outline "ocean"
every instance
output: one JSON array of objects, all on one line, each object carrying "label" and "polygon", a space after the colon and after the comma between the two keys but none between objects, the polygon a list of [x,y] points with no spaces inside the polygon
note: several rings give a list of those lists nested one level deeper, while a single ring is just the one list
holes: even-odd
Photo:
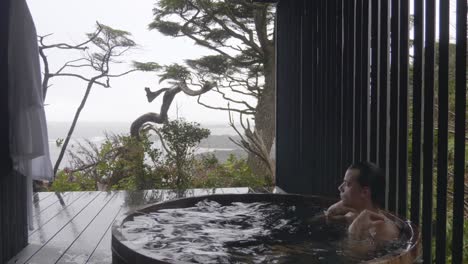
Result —
[{"label": "ocean", "polygon": [[[197,154],[212,152],[222,161],[226,159],[230,152],[240,156],[245,156],[243,152],[238,146],[231,142],[230,138],[238,139],[235,131],[228,124],[201,124],[202,127],[210,130],[211,134],[207,139],[202,141],[196,151]],[[128,135],[131,123],[117,122],[78,122],[67,150],[72,150],[77,147],[78,143],[83,143],[87,140],[99,145],[104,142],[106,133],[110,135],[115,134],[123,134]],[[66,122],[48,122],[48,127],[49,147],[52,164],[55,164],[60,152],[61,148],[57,146],[57,140],[65,138],[71,123]],[[66,153],[61,163],[60,168],[70,166],[69,161],[68,154]]]}]

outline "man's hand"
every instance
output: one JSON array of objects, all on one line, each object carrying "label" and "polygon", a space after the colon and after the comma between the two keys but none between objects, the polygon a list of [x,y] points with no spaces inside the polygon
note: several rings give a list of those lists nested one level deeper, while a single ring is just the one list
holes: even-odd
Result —
[{"label": "man's hand", "polygon": [[344,206],[342,201],[339,201],[331,206],[325,211],[325,215],[327,219],[327,221],[331,220],[332,221],[345,221],[349,223],[355,219],[356,215],[356,210],[352,208],[345,206]]}]

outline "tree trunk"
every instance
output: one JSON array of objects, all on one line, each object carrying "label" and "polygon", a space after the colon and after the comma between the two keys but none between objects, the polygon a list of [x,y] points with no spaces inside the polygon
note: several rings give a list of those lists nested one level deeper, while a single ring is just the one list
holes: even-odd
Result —
[{"label": "tree trunk", "polygon": [[54,169],[54,177],[56,176],[59,166],[62,160],[70,140],[73,133],[78,120],[80,114],[85,105],[95,80],[97,79],[93,78],[88,84],[85,94],[75,114],[73,121],[63,144],[58,158],[55,164]]},{"label": "tree trunk", "polygon": [[[255,116],[255,129],[261,136],[264,143],[269,153],[271,152],[271,149],[275,139],[276,133],[276,68],[274,56],[267,56],[266,61],[264,64],[264,70],[265,82],[264,89],[258,99]],[[259,176],[263,176],[271,174],[268,169],[267,165],[259,159],[252,153],[249,153],[248,161],[253,173]],[[274,51],[270,53],[274,55]]]}]

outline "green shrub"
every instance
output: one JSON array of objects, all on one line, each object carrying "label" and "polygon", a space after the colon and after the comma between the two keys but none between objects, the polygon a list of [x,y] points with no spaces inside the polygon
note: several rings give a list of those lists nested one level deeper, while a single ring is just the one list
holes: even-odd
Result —
[{"label": "green shrub", "polygon": [[192,179],[191,186],[195,188],[211,188],[234,187],[254,187],[265,186],[266,184],[263,177],[259,177],[253,174],[252,171],[248,165],[246,159],[240,159],[231,154],[226,162],[222,164],[220,164],[213,154],[203,155],[197,163],[194,176]]},{"label": "green shrub", "polygon": [[65,169],[58,172],[56,177],[49,191],[59,192],[74,191],[96,191],[96,184],[94,180],[89,178],[78,172],[72,173]]}]

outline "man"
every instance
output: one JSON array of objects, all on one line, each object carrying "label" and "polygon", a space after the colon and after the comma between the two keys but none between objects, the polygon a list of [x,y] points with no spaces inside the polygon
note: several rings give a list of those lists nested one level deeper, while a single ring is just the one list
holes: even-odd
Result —
[{"label": "man", "polygon": [[345,221],[349,224],[348,231],[350,238],[358,240],[370,239],[384,241],[397,239],[399,235],[399,229],[394,222],[390,220],[380,211],[379,206],[383,203],[385,192],[385,179],[383,174],[377,166],[371,163],[365,162],[360,162],[350,166],[346,172],[342,184],[337,188],[340,192],[341,200],[329,207],[325,214],[327,221],[337,221],[341,220]]}]

